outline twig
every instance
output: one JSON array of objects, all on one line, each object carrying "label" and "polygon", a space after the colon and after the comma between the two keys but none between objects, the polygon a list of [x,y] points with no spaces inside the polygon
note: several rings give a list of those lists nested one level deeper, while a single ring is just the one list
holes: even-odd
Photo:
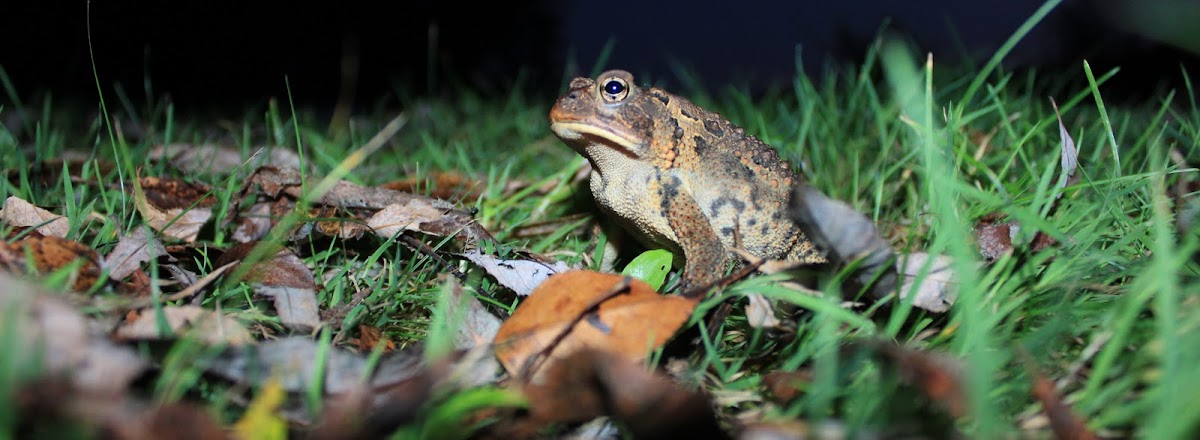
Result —
[{"label": "twig", "polygon": [[421,253],[429,257],[439,264],[443,266],[455,277],[462,281],[466,282],[466,276],[448,261],[439,255],[437,251],[422,241],[403,233],[397,237],[401,242],[413,250]]}]

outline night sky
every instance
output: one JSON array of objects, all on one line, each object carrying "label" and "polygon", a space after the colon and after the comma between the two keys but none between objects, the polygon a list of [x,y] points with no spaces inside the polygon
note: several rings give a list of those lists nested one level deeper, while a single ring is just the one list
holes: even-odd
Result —
[{"label": "night sky", "polygon": [[[709,85],[736,83],[756,88],[792,78],[797,47],[809,72],[819,72],[823,63],[858,63],[884,21],[944,63],[987,58],[1042,2],[1037,0],[951,2],[928,0],[862,0],[846,2],[728,2],[713,0],[665,1],[648,4],[572,1],[556,2],[418,2],[290,4],[285,2],[175,1],[98,1],[91,4],[91,38],[100,79],[105,88],[119,82],[135,101],[145,102],[147,88],[155,100],[168,97],[181,108],[237,110],[285,94],[285,75],[299,104],[323,108],[333,106],[347,76],[354,78],[356,102],[362,107],[387,96],[437,94],[465,85],[487,93],[506,94],[518,78],[524,91],[545,95],[557,94],[567,71],[588,73],[607,41],[615,48],[606,67],[619,67],[667,84],[674,80],[674,65],[693,69]],[[57,100],[95,101],[96,91],[88,52],[87,1],[23,2],[4,6],[4,25],[0,27],[0,62],[25,100],[50,90]],[[1121,64],[1126,83],[1177,79],[1181,62],[1195,64],[1195,57],[1117,30],[1095,12],[1094,1],[1068,0],[1014,50],[1006,66],[1079,72],[1081,59],[1088,58],[1097,70]]]}]

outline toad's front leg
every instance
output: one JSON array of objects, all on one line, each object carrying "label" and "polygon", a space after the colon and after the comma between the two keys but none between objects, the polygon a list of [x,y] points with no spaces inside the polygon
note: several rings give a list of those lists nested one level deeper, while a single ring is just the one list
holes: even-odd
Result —
[{"label": "toad's front leg", "polygon": [[723,275],[727,254],[723,244],[707,218],[691,195],[680,191],[681,181],[676,177],[672,177],[663,182],[663,209],[669,225],[676,238],[678,246],[682,250],[685,262],[680,292],[687,293],[692,289],[712,285]]}]

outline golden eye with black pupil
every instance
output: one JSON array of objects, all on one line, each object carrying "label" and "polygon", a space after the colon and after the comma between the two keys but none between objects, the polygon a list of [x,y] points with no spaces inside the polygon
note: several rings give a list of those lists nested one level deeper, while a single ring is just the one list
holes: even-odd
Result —
[{"label": "golden eye with black pupil", "polygon": [[625,80],[617,77],[612,77],[601,82],[602,88],[601,87],[602,94],[606,102],[613,103],[619,102],[623,100],[628,96],[629,88]]}]

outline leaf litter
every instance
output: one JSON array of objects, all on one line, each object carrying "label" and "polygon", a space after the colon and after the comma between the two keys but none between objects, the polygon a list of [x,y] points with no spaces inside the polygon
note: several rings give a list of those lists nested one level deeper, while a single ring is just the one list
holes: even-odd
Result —
[{"label": "leaf litter", "polygon": [[[220,351],[196,364],[207,374],[259,392],[253,399],[234,398],[250,407],[236,426],[241,433],[279,433],[278,421],[318,438],[384,435],[423,416],[430,403],[452,391],[484,386],[504,387],[524,397],[529,411],[516,415],[484,410],[479,417],[500,416],[484,433],[532,435],[556,424],[586,422],[603,416],[615,420],[636,437],[687,434],[704,437],[726,437],[710,396],[644,364],[647,358],[685,328],[703,295],[663,295],[637,279],[573,269],[563,263],[520,251],[504,258],[484,252],[496,239],[466,211],[441,199],[411,193],[430,189],[411,182],[385,187],[367,187],[340,180],[304,208],[301,225],[277,242],[265,242],[282,219],[293,214],[319,177],[302,175],[291,151],[277,148],[248,158],[228,147],[176,145],[155,152],[181,171],[208,173],[256,167],[229,201],[232,211],[218,228],[228,228],[236,245],[227,249],[203,248],[218,255],[203,279],[181,267],[198,247],[161,244],[163,240],[187,243],[203,242],[217,196],[208,185],[167,177],[139,177],[134,204],[150,229],[132,227],[103,259],[84,244],[48,235],[65,234],[66,219],[11,196],[0,218],[26,236],[0,245],[0,267],[20,274],[68,269],[66,285],[78,292],[105,286],[140,285],[138,297],[119,308],[99,307],[103,311],[128,311],[117,326],[79,313],[74,305],[41,292],[20,298],[3,293],[6,310],[25,310],[22,333],[50,349],[42,362],[71,379],[67,384],[23,389],[23,407],[35,409],[60,392],[76,395],[75,405],[59,408],[71,417],[99,426],[122,424],[128,432],[156,433],[163,417],[177,417],[205,432],[216,424],[202,411],[179,403],[135,411],[145,404],[128,392],[134,379],[148,371],[148,354],[131,350],[131,342],[191,338]],[[360,321],[357,337],[325,342],[312,336],[330,328],[317,297],[322,291],[296,244],[310,242],[312,232],[348,241],[393,239],[437,259],[451,274],[457,270],[443,256],[461,257],[460,264],[477,267],[522,299],[507,319],[496,301],[487,306],[457,280],[450,277],[451,315],[458,316],[453,351],[448,358],[429,360],[419,346],[400,346],[386,337],[387,330]],[[790,211],[839,266],[852,268],[852,282],[881,300],[896,292],[916,295],[914,306],[939,313],[954,303],[954,281],[946,258],[916,253],[898,257],[865,216],[808,188],[800,187]],[[910,348],[876,345],[869,348],[954,419],[965,414],[960,359]],[[279,336],[208,305],[205,294],[234,273],[259,296],[271,299],[280,324],[291,334]],[[778,371],[763,379],[780,404],[793,400],[809,378],[805,371]],[[1082,425],[1061,407],[1062,399],[1038,381],[1033,389],[1055,425],[1079,434]],[[463,200],[478,199],[475,182],[451,174],[435,179],[436,195]],[[752,295],[746,311],[752,328],[787,326],[775,314],[771,303]],[[85,415],[95,391],[120,394],[119,404],[103,416]],[[147,278],[145,266],[155,263],[176,277],[176,293],[148,296],[169,283]],[[1074,170],[1074,145],[1060,119],[1065,187]],[[653,259],[644,277],[661,284],[671,264]],[[799,428],[751,421],[742,433],[751,434],[753,425],[771,432],[802,433]],[[786,271],[781,262],[751,261],[743,270]],[[305,402],[315,388],[326,409],[315,416]],[[1014,225],[995,233],[1010,236],[994,248],[1003,253],[1016,233]],[[268,250],[260,261],[246,260],[259,245]],[[0,273],[4,286],[23,284]],[[442,240],[436,249],[420,240]],[[981,239],[981,253],[992,248]],[[497,374],[497,360],[508,374]]]}]

